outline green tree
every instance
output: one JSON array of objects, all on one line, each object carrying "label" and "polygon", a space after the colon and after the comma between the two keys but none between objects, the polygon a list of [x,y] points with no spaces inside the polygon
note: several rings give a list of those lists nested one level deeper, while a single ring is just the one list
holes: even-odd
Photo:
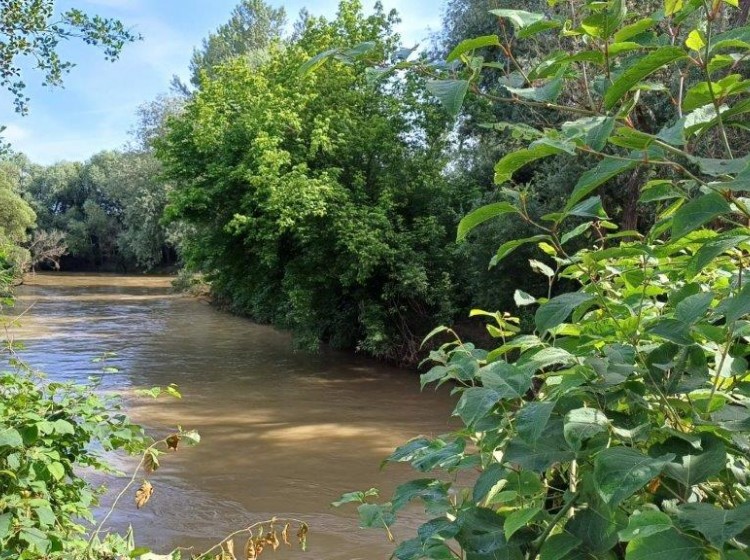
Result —
[{"label": "green tree", "polygon": [[272,42],[281,38],[286,24],[286,14],[284,8],[274,8],[262,0],[243,0],[234,9],[228,22],[221,26],[204,40],[200,49],[195,49],[190,63],[191,81],[194,86],[200,86],[200,72],[206,72],[211,76],[216,67],[236,57],[249,56],[257,56],[268,48]]},{"label": "green tree", "polygon": [[460,258],[451,241],[462,193],[455,194],[444,179],[445,116],[425,95],[419,78],[374,89],[361,62],[331,66],[314,75],[300,76],[299,67],[315,53],[336,48],[345,50],[362,43],[380,53],[395,54],[397,38],[391,29],[396,16],[378,9],[366,17],[358,1],[342,2],[335,20],[305,17],[295,37],[271,48],[269,61],[253,68],[240,59],[216,68],[213,79],[207,75],[179,118],[170,120],[170,130],[156,151],[174,187],[166,216],[192,226],[194,233],[184,244],[183,253],[189,267],[208,273],[217,295],[239,311],[293,330],[299,343],[309,346],[326,340],[338,347],[356,348],[383,357],[411,363],[416,359],[418,341],[435,317],[448,317],[465,304],[454,284]]}]

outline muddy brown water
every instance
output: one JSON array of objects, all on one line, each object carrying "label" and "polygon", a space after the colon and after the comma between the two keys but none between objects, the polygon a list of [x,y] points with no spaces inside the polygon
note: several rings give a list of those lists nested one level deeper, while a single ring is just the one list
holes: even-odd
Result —
[{"label": "muddy brown water", "polygon": [[[359,529],[355,508],[333,509],[328,505],[346,491],[380,487],[386,497],[400,483],[420,476],[401,464],[379,470],[380,461],[398,445],[415,436],[447,433],[453,404],[448,392],[420,391],[416,375],[349,354],[327,351],[316,354],[293,352],[289,335],[216,310],[202,302],[169,293],[170,278],[54,274],[34,276],[18,292],[17,313],[26,310],[13,336],[26,345],[21,355],[29,364],[58,380],[85,381],[91,375],[101,374],[101,364],[91,361],[106,352],[117,353],[107,364],[118,367],[119,373],[103,374],[102,389],[126,395],[130,414],[159,437],[167,434],[178,424],[201,432],[202,444],[163,456],[161,469],[149,477],[156,491],[144,509],[136,510],[131,492],[123,500],[108,525],[119,531],[132,524],[138,543],[163,554],[176,546],[194,547],[192,552],[201,552],[232,531],[275,516],[300,518],[310,524],[309,553],[286,549],[270,557],[363,560],[388,558],[394,549],[381,532]],[[156,401],[132,396],[135,389],[178,384],[183,399],[162,398]],[[417,506],[408,510],[395,531],[397,539],[410,537],[424,515]],[[125,484],[126,477],[108,478],[109,498]],[[132,458],[112,458],[124,472],[136,466]]]}]

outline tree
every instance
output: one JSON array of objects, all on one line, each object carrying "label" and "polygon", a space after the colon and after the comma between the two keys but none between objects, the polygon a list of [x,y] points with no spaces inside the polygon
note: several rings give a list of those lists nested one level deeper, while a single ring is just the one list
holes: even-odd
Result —
[{"label": "tree", "polygon": [[322,341],[411,364],[416,359],[419,340],[435,317],[449,317],[466,304],[455,287],[455,277],[461,274],[460,255],[450,242],[464,193],[454,193],[444,179],[445,116],[433,101],[427,101],[419,78],[374,89],[361,62],[322,69],[317,75],[300,76],[299,67],[314,54],[334,48],[347,49],[364,42],[379,53],[396,54],[397,46],[392,27],[395,16],[379,9],[365,17],[359,2],[345,1],[333,22],[307,16],[295,38],[271,49],[268,61],[254,68],[239,58],[216,69],[213,77],[204,74],[199,90],[180,116],[169,121],[169,132],[157,145],[157,154],[173,187],[166,216],[193,227],[193,233],[184,243],[183,252],[187,265],[210,276],[215,294],[236,310],[292,330],[298,343],[315,347]]},{"label": "tree", "polygon": [[24,264],[24,268],[33,272],[41,265],[47,265],[51,266],[56,270],[60,270],[60,259],[67,253],[68,248],[65,242],[65,234],[58,230],[35,230],[32,235],[25,248],[29,251],[29,261]]},{"label": "tree", "polygon": [[120,21],[95,15],[91,16],[78,9],[70,9],[55,17],[54,0],[15,0],[2,3],[0,10],[0,85],[13,93],[16,112],[27,114],[29,99],[24,95],[25,83],[20,59],[33,58],[36,62],[36,68],[42,73],[45,85],[57,86],[62,84],[64,74],[72,68],[73,63],[62,59],[57,50],[61,41],[76,38],[88,44],[101,47],[107,60],[115,60],[126,43],[138,40],[139,36],[126,29]]},{"label": "tree", "polygon": [[217,66],[236,57],[247,56],[266,50],[272,42],[281,38],[286,24],[286,14],[283,8],[273,8],[262,0],[243,0],[234,9],[228,22],[221,26],[204,40],[201,49],[195,49],[190,63],[191,83],[198,88],[200,84],[200,74],[205,71],[211,76]]}]

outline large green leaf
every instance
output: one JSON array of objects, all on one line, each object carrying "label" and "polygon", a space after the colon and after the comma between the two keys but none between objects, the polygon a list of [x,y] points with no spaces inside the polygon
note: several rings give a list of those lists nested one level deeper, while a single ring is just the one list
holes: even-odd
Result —
[{"label": "large green leaf", "polygon": [[703,560],[709,556],[699,540],[687,536],[672,528],[666,531],[662,531],[645,537],[632,540],[628,545],[626,551],[626,560]]},{"label": "large green leaf", "polygon": [[510,93],[522,98],[543,102],[552,102],[556,101],[562,91],[564,84],[562,78],[554,78],[544,85],[539,87],[521,88],[516,88],[505,86]]},{"label": "large green leaf", "polygon": [[676,240],[684,236],[721,215],[729,213],[731,209],[728,202],[718,193],[712,192],[692,200],[678,209],[673,218],[672,227],[672,238]]},{"label": "large green leaf", "polygon": [[469,87],[469,82],[465,80],[431,80],[426,83],[427,90],[439,100],[445,109],[450,115],[455,116],[459,114]]},{"label": "large green leaf", "polygon": [[448,493],[449,484],[435,479],[416,479],[402,484],[395,489],[392,501],[392,510],[394,513],[406,506],[411,501],[417,499],[423,500],[429,507],[430,511],[436,514],[435,510],[438,508],[448,509],[450,504],[448,497]]},{"label": "large green leaf", "polygon": [[539,307],[535,315],[535,322],[538,332],[543,333],[557,326],[565,321],[575,308],[594,299],[594,296],[580,292],[562,294],[552,299]]},{"label": "large green leaf", "polygon": [[479,225],[489,220],[498,216],[510,213],[519,213],[519,210],[512,204],[508,202],[499,202],[483,206],[471,212],[460,221],[457,232],[457,241],[460,241],[466,237],[470,231]]},{"label": "large green leaf", "polygon": [[490,268],[496,265],[501,261],[518,248],[526,244],[542,241],[549,241],[551,238],[547,235],[542,234],[527,238],[511,240],[501,245],[496,254],[490,261]]},{"label": "large green leaf", "polygon": [[621,174],[633,169],[638,165],[638,161],[627,161],[612,159],[605,159],[594,168],[589,170],[582,174],[575,186],[568,200],[566,207],[568,211],[586,197],[597,188],[611,179]]},{"label": "large green leaf", "polygon": [[714,36],[708,53],[713,54],[717,51],[726,48],[733,48],[750,49],[750,27],[746,26],[742,27],[736,27],[725,32]]},{"label": "large green leaf", "polygon": [[525,404],[516,414],[516,429],[520,438],[528,443],[533,444],[540,438],[549,420],[554,408],[554,403],[547,401],[537,401]]},{"label": "large green leaf", "polygon": [[664,46],[639,59],[636,63],[628,67],[611,85],[607,90],[604,96],[604,104],[607,109],[612,109],[625,95],[628,91],[648,76],[669,64],[688,57],[687,54],[682,48],[671,46]]},{"label": "large green leaf", "polygon": [[538,473],[543,472],[554,464],[572,460],[576,454],[567,447],[561,433],[551,429],[549,424],[543,435],[532,444],[527,443],[519,438],[515,438],[508,443],[503,457],[506,462],[517,465],[518,467]]},{"label": "large green leaf", "polygon": [[691,279],[706,267],[715,258],[730,249],[738,247],[742,243],[744,243],[750,240],[750,236],[735,235],[729,234],[708,241],[702,245],[700,249],[695,253],[688,264],[686,271],[687,278]]},{"label": "large green leaf", "polygon": [[478,504],[487,498],[500,481],[504,480],[508,473],[508,469],[497,463],[493,463],[483,471],[477,479],[474,485],[472,499]]},{"label": "large green leaf", "polygon": [[680,506],[677,515],[679,523],[682,529],[696,531],[702,533],[711,544],[720,549],[725,543],[739,534],[750,526],[750,502],[746,502],[733,509],[725,510],[706,503],[691,503]]},{"label": "large green leaf", "polygon": [[674,457],[664,467],[664,475],[678,482],[687,489],[720,473],[726,466],[726,449],[721,440],[709,434],[704,434],[701,439],[701,449],[696,449],[692,446],[673,438],[658,446],[654,446],[651,452],[671,452]]},{"label": "large green leaf", "polygon": [[515,172],[522,167],[536,160],[558,154],[562,152],[562,150],[546,144],[536,144],[527,149],[513,151],[499,160],[494,169],[495,173],[494,182],[499,185],[510,180]]},{"label": "large green leaf", "polygon": [[693,324],[705,316],[714,297],[713,292],[703,292],[686,297],[676,305],[675,316],[677,320],[685,324]]},{"label": "large green leaf", "polygon": [[624,527],[625,523],[624,517],[615,510],[600,502],[592,501],[588,507],[577,509],[573,517],[566,523],[565,530],[582,541],[581,547],[588,553],[586,557],[602,555],[612,549],[618,542],[618,531]]},{"label": "large green leaf", "polygon": [[521,10],[505,9],[494,9],[489,12],[497,17],[510,20],[516,30],[519,30],[530,26],[545,19],[545,15]]},{"label": "large green leaf", "polygon": [[540,560],[560,560],[568,555],[572,551],[577,548],[582,544],[582,540],[575,536],[565,533],[560,533],[548,537],[540,549]]},{"label": "large green leaf", "polygon": [[20,434],[17,429],[11,428],[7,428],[0,430],[0,447],[4,447],[19,448],[23,446],[23,440]]},{"label": "large green leaf", "polygon": [[725,317],[727,323],[732,323],[750,313],[750,283],[744,285],[742,289],[737,294],[722,301],[715,309],[716,313]]},{"label": "large green leaf", "polygon": [[594,464],[594,478],[600,495],[609,505],[617,505],[643,487],[651,480],[661,473],[669,461],[673,459],[674,455],[670,454],[655,458],[647,456],[634,449],[623,447],[614,447],[603,450],[596,456]]},{"label": "large green leaf", "polygon": [[472,387],[463,391],[455,409],[454,414],[460,417],[467,426],[471,426],[484,417],[490,412],[500,399],[500,394],[496,390],[484,387]]},{"label": "large green leaf", "polygon": [[604,413],[596,409],[590,408],[580,408],[569,411],[566,415],[564,422],[564,435],[565,439],[575,451],[581,449],[583,442],[598,434],[606,431],[610,423],[610,421]]},{"label": "large green leaf", "polygon": [[493,46],[499,46],[500,42],[497,35],[488,35],[464,40],[460,43],[451,51],[446,60],[448,62],[458,59],[463,54],[482,48]]},{"label": "large green leaf", "polygon": [[632,515],[629,519],[628,526],[619,533],[620,540],[625,541],[630,541],[639,538],[641,539],[660,532],[668,530],[673,527],[672,519],[666,514],[660,511],[646,509],[643,511]]},{"label": "large green leaf", "polygon": [[506,362],[499,361],[490,364],[481,368],[478,374],[485,389],[491,389],[496,397],[496,401],[502,399],[513,399],[520,398],[529,390],[532,380],[532,371],[527,368],[522,368]]}]

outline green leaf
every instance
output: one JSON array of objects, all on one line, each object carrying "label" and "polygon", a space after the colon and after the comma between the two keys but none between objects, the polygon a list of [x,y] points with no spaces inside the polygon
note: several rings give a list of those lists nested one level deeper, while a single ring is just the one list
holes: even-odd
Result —
[{"label": "green leaf", "polygon": [[687,47],[694,51],[701,51],[705,48],[706,44],[705,35],[701,30],[695,29],[690,32],[685,42]]},{"label": "green leaf", "polygon": [[586,556],[593,555],[597,556],[602,555],[613,548],[618,542],[617,534],[624,524],[619,518],[617,511],[600,502],[593,501],[585,508],[577,509],[573,518],[568,521],[565,527],[567,532],[581,539],[581,548],[590,554]]},{"label": "green leaf", "polygon": [[726,236],[721,236],[704,243],[698,251],[697,250],[689,262],[686,271],[687,278],[691,279],[706,267],[712,261],[718,256],[730,249],[736,248],[742,243],[750,242],[750,236],[730,235]]},{"label": "green leaf", "polygon": [[[664,468],[664,475],[675,480],[685,487],[689,488],[716,475],[726,467],[726,450],[724,445],[717,437],[706,434],[701,437],[701,450],[697,450],[691,446],[686,448],[683,444],[681,452],[679,447],[675,448],[676,458],[667,463]],[[655,449],[664,450],[670,449],[669,440]]]},{"label": "green leaf", "polygon": [[610,423],[610,421],[604,413],[598,410],[590,408],[580,408],[569,411],[566,415],[564,422],[564,435],[565,439],[574,450],[580,450],[584,441],[598,434],[606,431]]},{"label": "green leaf", "polygon": [[460,43],[451,51],[446,60],[447,62],[451,62],[461,57],[464,54],[479,49],[492,46],[499,46],[500,42],[497,35],[488,35],[464,40]]},{"label": "green leaf", "polygon": [[645,18],[628,25],[626,25],[621,28],[614,34],[613,38],[615,42],[624,42],[636,36],[653,27],[658,22],[654,19],[650,18]]},{"label": "green leaf", "polygon": [[750,49],[750,27],[746,26],[733,28],[728,31],[719,34],[713,37],[709,50],[709,54],[713,54],[717,51],[726,48],[733,48]]},{"label": "green leaf", "polygon": [[41,505],[33,508],[37,516],[39,523],[42,527],[51,527],[55,525],[57,521],[56,517],[49,505]]},{"label": "green leaf", "polygon": [[643,487],[651,480],[661,473],[669,461],[674,458],[674,453],[655,458],[647,456],[633,449],[625,447],[614,447],[603,450],[596,456],[594,464],[594,479],[599,493],[604,501],[613,506],[617,505]]},{"label": "green leaf", "polygon": [[415,499],[421,499],[430,506],[431,511],[434,506],[447,510],[450,505],[447,492],[450,484],[434,479],[417,479],[404,483],[397,487],[393,495],[391,511],[395,513]]},{"label": "green leaf", "polygon": [[563,123],[561,129],[566,138],[570,140],[577,140],[581,141],[592,149],[600,152],[606,145],[607,141],[613,130],[616,123],[616,119],[612,117],[586,117],[576,120]]},{"label": "green leaf", "polygon": [[625,560],[703,560],[707,558],[705,549],[700,541],[684,535],[673,528],[668,530],[659,532],[645,537],[632,540],[627,546]]},{"label": "green leaf", "polygon": [[553,535],[546,539],[540,550],[540,560],[560,560],[568,555],[568,553],[580,547],[582,540],[577,537],[567,533],[561,533]]},{"label": "green leaf", "polygon": [[426,83],[427,90],[438,99],[449,114],[454,117],[459,114],[469,87],[469,82],[465,80],[431,80]]},{"label": "green leaf", "polygon": [[670,16],[682,10],[683,6],[683,0],[665,0],[665,15]]},{"label": "green leaf", "polygon": [[619,532],[619,538],[623,541],[627,542],[639,538],[643,538],[664,531],[671,529],[673,526],[671,518],[661,511],[649,510],[647,509],[639,513],[634,514],[630,517],[627,528]]},{"label": "green leaf", "polygon": [[594,168],[589,170],[582,174],[575,186],[568,200],[566,207],[567,212],[597,188],[611,179],[621,174],[633,169],[638,165],[638,161],[627,161],[612,159],[605,159]]},{"label": "green leaf", "polygon": [[675,214],[673,218],[672,229],[672,239],[675,240],[680,238],[695,230],[714,219],[720,215],[729,213],[731,209],[727,201],[718,193],[712,192],[692,200],[680,208]]},{"label": "green leaf", "polygon": [[516,88],[504,86],[512,94],[522,98],[542,102],[552,102],[556,101],[562,91],[564,83],[562,78],[554,78],[543,86],[526,88]]},{"label": "green leaf", "polygon": [[62,480],[65,476],[65,467],[59,462],[55,461],[47,464],[47,469],[52,477],[57,481]]},{"label": "green leaf", "polygon": [[11,524],[13,520],[13,515],[11,512],[7,512],[0,515],[0,543],[6,538],[10,531]]},{"label": "green leaf", "polygon": [[496,9],[494,10],[490,10],[490,13],[500,18],[510,20],[512,24],[517,31],[530,26],[546,18],[543,14],[527,12],[522,10],[502,9]]},{"label": "green leaf", "polygon": [[681,322],[687,324],[693,324],[705,316],[714,297],[713,292],[701,292],[701,293],[689,296],[684,299],[677,304],[675,314],[676,319]]},{"label": "green leaf", "polygon": [[551,238],[547,235],[537,235],[535,236],[523,239],[514,239],[503,244],[498,250],[495,256],[490,260],[490,267],[496,266],[501,261],[516,249],[526,244],[533,243],[540,241],[547,241]]},{"label": "green leaf", "polygon": [[678,510],[677,517],[682,530],[696,531],[704,535],[710,543],[719,549],[728,541],[738,535],[750,526],[750,502],[746,502],[733,509],[725,510],[706,503],[692,503],[681,505]]},{"label": "green leaf", "polygon": [[474,485],[472,498],[474,502],[479,503],[483,501],[491,495],[498,485],[499,482],[504,480],[508,472],[503,466],[497,463],[493,463],[484,470],[483,470]]},{"label": "green leaf", "polygon": [[515,511],[506,517],[503,528],[505,537],[508,542],[516,532],[527,525],[531,521],[544,509],[540,507],[531,507]]},{"label": "green leaf", "polygon": [[305,76],[315,71],[328,61],[332,56],[340,52],[340,48],[333,48],[319,53],[301,65],[298,72],[300,76]]},{"label": "green leaf", "polygon": [[716,313],[725,317],[727,323],[732,323],[742,317],[750,313],[750,283],[744,285],[738,294],[722,301],[715,309]]},{"label": "green leaf", "polygon": [[29,544],[29,550],[43,553],[47,552],[51,544],[45,533],[38,529],[33,527],[24,527],[19,531],[18,538],[23,541]]},{"label": "green leaf", "polygon": [[718,159],[693,157],[689,158],[692,162],[697,163],[702,173],[713,176],[718,177],[729,175],[737,174],[745,171],[750,163],[750,156],[744,156],[746,157],[728,160],[729,159]]},{"label": "green leaf", "polygon": [[514,301],[517,306],[520,307],[536,304],[537,302],[536,298],[525,292],[521,290],[516,290],[514,293]]},{"label": "green leaf", "polygon": [[554,402],[531,402],[525,404],[516,414],[516,429],[519,436],[527,443],[534,444],[541,436],[546,427],[554,408]]},{"label": "green leaf", "polygon": [[604,96],[604,104],[607,109],[612,109],[625,95],[628,91],[648,76],[667,65],[688,57],[684,50],[678,47],[668,46],[664,46],[642,57],[634,64],[628,67],[620,76],[616,78],[612,84],[607,90]]},{"label": "green leaf", "polygon": [[532,380],[532,373],[529,369],[520,367],[506,362],[499,361],[490,364],[481,368],[479,372],[479,376],[485,389],[491,389],[495,396],[495,403],[499,400],[520,398],[529,390]]},{"label": "green leaf", "polygon": [[23,440],[20,434],[16,429],[12,428],[7,428],[0,431],[0,447],[22,448],[23,444]]},{"label": "green leaf", "polygon": [[544,144],[537,144],[527,149],[513,151],[499,160],[494,169],[495,173],[494,182],[499,185],[512,179],[513,174],[522,167],[536,160],[558,154],[563,150]]},{"label": "green leaf", "polygon": [[592,222],[585,222],[580,224],[572,230],[568,232],[561,236],[561,244],[564,244],[585,232],[592,226]]},{"label": "green leaf", "polygon": [[361,505],[357,508],[360,520],[360,526],[363,528],[381,528],[392,525],[395,521],[395,515],[389,509],[388,505],[372,504],[366,503]]},{"label": "green leaf", "polygon": [[471,426],[488,414],[500,400],[500,396],[498,392],[492,389],[484,387],[472,387],[463,391],[462,395],[454,411],[454,415],[459,416],[467,426]]},{"label": "green leaf", "polygon": [[535,315],[535,323],[537,329],[541,334],[563,323],[576,308],[594,299],[594,296],[580,292],[567,293],[553,298],[539,307]]},{"label": "green leaf", "polygon": [[498,216],[510,213],[519,213],[519,210],[512,204],[508,202],[499,202],[483,206],[471,212],[460,221],[457,232],[457,241],[463,240],[468,234],[472,230],[479,225],[489,220]]},{"label": "green leaf", "polygon": [[575,456],[574,452],[567,448],[561,433],[557,434],[548,426],[544,435],[532,444],[527,443],[519,438],[515,438],[508,443],[503,458],[506,462],[537,473],[543,472],[556,463],[572,460]]},{"label": "green leaf", "polygon": [[331,507],[340,507],[343,505],[350,503],[363,503],[367,497],[374,497],[379,495],[379,491],[375,488],[371,488],[365,492],[359,491],[349,492],[342,494],[338,500],[331,503]]}]

